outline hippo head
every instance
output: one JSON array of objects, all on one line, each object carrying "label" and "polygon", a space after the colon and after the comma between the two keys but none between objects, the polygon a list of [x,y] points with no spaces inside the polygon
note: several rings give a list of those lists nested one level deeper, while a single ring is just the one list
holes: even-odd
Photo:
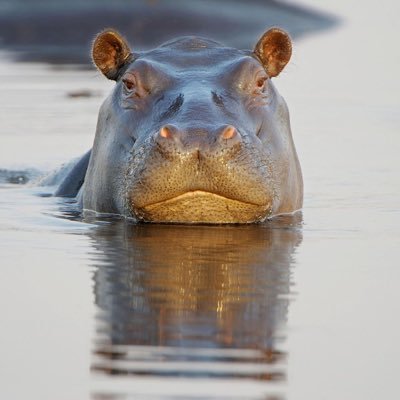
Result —
[{"label": "hippo head", "polygon": [[93,61],[106,77],[116,81],[115,87],[100,109],[96,135],[83,190],[83,207],[99,212],[121,214],[139,221],[189,223],[248,223],[262,221],[275,214],[293,212],[302,206],[302,177],[290,130],[289,116],[286,104],[271,82],[271,78],[277,76],[289,61],[291,54],[291,42],[289,36],[280,29],[272,28],[260,38],[253,51],[245,51],[226,47],[214,41],[196,37],[185,37],[170,41],[153,50],[142,52],[131,51],[126,41],[114,30],[106,30],[97,36],[93,45]]}]

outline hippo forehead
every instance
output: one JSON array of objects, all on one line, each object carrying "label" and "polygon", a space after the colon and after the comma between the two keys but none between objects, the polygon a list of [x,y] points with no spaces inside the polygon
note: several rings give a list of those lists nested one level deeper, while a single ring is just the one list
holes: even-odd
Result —
[{"label": "hippo forehead", "polygon": [[181,50],[187,50],[189,51],[194,49],[215,48],[220,48],[224,46],[222,44],[212,39],[195,36],[186,36],[182,37],[176,38],[175,39],[168,41],[158,47],[161,48],[167,48]]},{"label": "hippo forehead", "polygon": [[157,62],[177,70],[183,70],[207,67],[208,71],[220,67],[225,64],[229,64],[246,56],[252,57],[253,53],[249,51],[226,47],[218,42],[208,39],[199,37],[190,36],[179,38],[165,43],[155,49],[137,54],[135,59],[140,59]]}]

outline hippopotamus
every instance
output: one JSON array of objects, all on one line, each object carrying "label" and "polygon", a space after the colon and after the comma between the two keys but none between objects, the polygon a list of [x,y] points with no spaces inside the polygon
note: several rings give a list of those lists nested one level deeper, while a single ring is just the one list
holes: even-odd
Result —
[{"label": "hippopotamus", "polygon": [[279,75],[291,57],[292,47],[290,36],[278,27],[265,31],[252,50],[237,50],[206,38],[190,36],[174,39],[148,51],[131,50],[125,38],[113,28],[100,32],[93,42],[92,57],[95,65],[106,78],[115,81],[115,86],[100,108],[93,149],[83,156],[57,191],[59,196],[76,196],[83,210],[91,210],[98,213],[117,214],[139,222],[212,224],[261,222],[277,214],[292,213],[302,207],[303,193],[302,173],[292,137],[288,109],[271,80]]}]

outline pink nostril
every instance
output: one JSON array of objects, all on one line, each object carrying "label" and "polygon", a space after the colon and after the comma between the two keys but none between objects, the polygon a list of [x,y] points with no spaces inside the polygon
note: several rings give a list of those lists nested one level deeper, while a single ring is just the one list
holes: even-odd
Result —
[{"label": "pink nostril", "polygon": [[237,136],[237,132],[236,128],[230,125],[229,125],[225,127],[221,135],[222,138],[226,140],[232,139]]},{"label": "pink nostril", "polygon": [[171,129],[172,128],[167,125],[161,128],[159,133],[161,137],[168,139],[171,139],[173,136],[173,134]]}]

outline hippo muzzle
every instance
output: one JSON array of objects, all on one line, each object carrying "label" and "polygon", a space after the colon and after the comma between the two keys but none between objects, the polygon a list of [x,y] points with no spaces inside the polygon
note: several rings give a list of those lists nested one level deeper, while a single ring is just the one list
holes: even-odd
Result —
[{"label": "hippo muzzle", "polygon": [[106,31],[98,35],[93,45],[93,58],[97,66],[107,77],[117,82],[113,91],[100,110],[97,132],[84,184],[83,207],[100,212],[121,214],[139,221],[175,223],[247,223],[260,222],[273,215],[298,210],[302,203],[302,176],[290,130],[289,117],[286,105],[269,78],[279,74],[290,58],[291,42],[286,33],[275,28],[263,35],[253,52],[230,49],[208,39],[186,37],[169,42],[154,50],[132,54],[124,39],[114,31]]},{"label": "hippo muzzle", "polygon": [[[132,214],[141,220],[159,222],[204,223],[236,223],[244,220],[250,222],[261,221],[272,212],[273,187],[264,183],[272,182],[269,161],[258,152],[256,143],[252,143],[232,125],[223,125],[215,129],[180,129],[170,124],[161,127],[152,137],[143,150],[140,162],[137,153],[133,154],[132,161],[127,172],[127,188],[130,188],[129,197],[129,206]],[[147,168],[140,168],[143,164]]]}]

